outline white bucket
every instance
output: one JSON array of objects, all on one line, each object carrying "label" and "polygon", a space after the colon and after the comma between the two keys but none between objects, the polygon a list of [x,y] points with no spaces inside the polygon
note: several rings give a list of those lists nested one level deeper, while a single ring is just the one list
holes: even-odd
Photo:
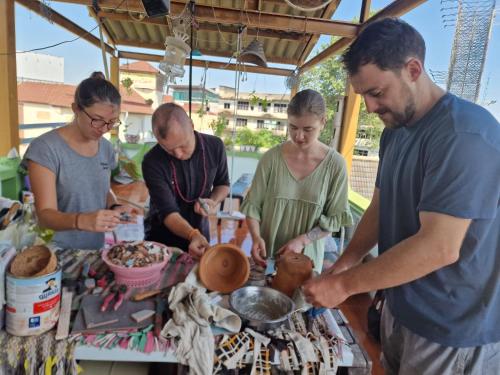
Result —
[{"label": "white bucket", "polygon": [[60,311],[61,283],[61,269],[59,267],[56,271],[50,274],[34,277],[15,277],[11,273],[7,273],[6,280],[6,329],[10,334],[18,336],[24,336],[37,335],[47,331],[54,327],[58,320]]}]

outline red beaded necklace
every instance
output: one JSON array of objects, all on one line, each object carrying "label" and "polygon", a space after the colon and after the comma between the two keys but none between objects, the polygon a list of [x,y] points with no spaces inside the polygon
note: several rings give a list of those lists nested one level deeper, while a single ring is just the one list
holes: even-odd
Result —
[{"label": "red beaded necklace", "polygon": [[177,178],[176,169],[173,160],[170,160],[170,163],[172,171],[173,182],[174,188],[176,192],[182,200],[186,203],[193,203],[199,199],[202,195],[205,189],[207,181],[207,177],[206,158],[204,144],[201,136],[197,133],[195,133],[200,144],[202,152],[203,167],[204,177],[202,186],[200,191],[199,196],[193,199],[188,199],[184,196],[180,190],[179,185]]}]

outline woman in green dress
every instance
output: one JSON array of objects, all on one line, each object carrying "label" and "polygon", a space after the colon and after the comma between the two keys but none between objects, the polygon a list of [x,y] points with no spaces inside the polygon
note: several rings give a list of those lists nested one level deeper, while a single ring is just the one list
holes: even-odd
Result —
[{"label": "woman in green dress", "polygon": [[324,100],[318,92],[309,89],[298,92],[292,99],[287,109],[290,140],[273,148],[264,154],[259,163],[250,189],[243,203],[241,210],[245,215],[253,243],[251,253],[252,257],[257,264],[265,266],[267,257],[275,258],[279,255],[289,252],[303,253],[312,259],[317,272],[321,272],[324,257],[325,237],[345,226],[353,224],[348,202],[348,182],[345,161],[338,152],[319,141],[319,136],[326,123],[326,108]]}]

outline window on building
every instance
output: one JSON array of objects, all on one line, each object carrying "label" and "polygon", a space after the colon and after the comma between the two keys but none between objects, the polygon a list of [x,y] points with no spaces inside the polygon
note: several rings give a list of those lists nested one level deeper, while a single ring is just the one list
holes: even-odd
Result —
[{"label": "window on building", "polygon": [[267,127],[265,125],[264,120],[257,120],[257,129],[266,129]]},{"label": "window on building", "polygon": [[246,118],[237,118],[236,121],[236,126],[239,127],[247,127],[247,122],[248,122]]},{"label": "window on building", "polygon": [[366,150],[354,149],[354,150],[353,154],[356,155],[364,156],[368,156],[368,151]]},{"label": "window on building", "polygon": [[282,113],[286,112],[287,104],[279,103],[274,103],[274,112],[277,113]]},{"label": "window on building", "polygon": [[248,110],[249,108],[249,102],[247,101],[238,101],[237,109],[240,110]]},{"label": "window on building", "polygon": [[277,123],[276,121],[275,129],[279,131],[283,131],[284,130],[284,126],[279,120]]},{"label": "window on building", "polygon": [[231,106],[230,103],[224,103],[224,109],[230,109]]}]

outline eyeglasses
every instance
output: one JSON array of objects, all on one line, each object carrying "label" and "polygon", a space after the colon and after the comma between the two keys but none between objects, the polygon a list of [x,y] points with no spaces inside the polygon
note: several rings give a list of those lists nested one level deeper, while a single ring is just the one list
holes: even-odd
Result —
[{"label": "eyeglasses", "polygon": [[121,121],[119,119],[107,122],[101,119],[96,119],[92,117],[82,108],[80,108],[89,118],[91,121],[91,127],[92,127],[99,130],[103,129],[105,127],[109,130],[110,130],[121,125]]}]

